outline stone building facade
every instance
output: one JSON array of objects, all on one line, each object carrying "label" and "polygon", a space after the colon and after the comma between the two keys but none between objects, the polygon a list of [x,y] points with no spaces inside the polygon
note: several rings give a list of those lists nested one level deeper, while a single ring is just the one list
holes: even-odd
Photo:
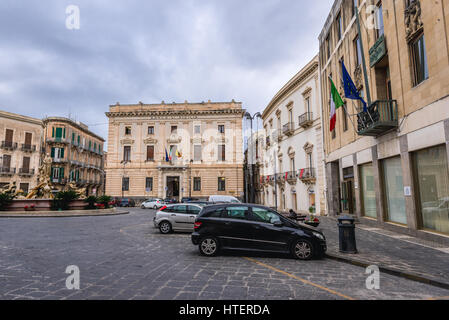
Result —
[{"label": "stone building facade", "polygon": [[[328,205],[330,214],[353,214],[368,223],[386,228],[436,240],[446,239],[449,234],[449,79],[449,10],[449,1],[402,0],[398,1],[336,0],[319,37],[320,47],[320,79],[322,91],[321,99],[323,107],[324,139]],[[342,82],[342,60],[346,66],[358,89],[368,104],[367,110],[363,110],[363,103],[345,98]],[[345,107],[337,109],[337,126],[332,133],[329,128],[331,87],[329,77],[331,77],[345,102]],[[357,27],[356,13],[360,14],[360,28]],[[364,57],[366,62],[366,82],[363,64]]]},{"label": "stone building facade", "polygon": [[106,193],[116,197],[127,197],[141,200],[154,197],[179,199],[186,197],[204,199],[211,195],[229,195],[241,197],[243,190],[243,166],[242,119],[244,112],[242,104],[237,102],[223,103],[214,103],[209,101],[200,103],[146,104],[140,103],[136,105],[112,105],[106,114],[109,119],[108,152],[108,160],[106,166]]},{"label": "stone building facade", "polygon": [[324,176],[320,98],[320,88],[318,68],[318,57],[315,57],[284,86],[275,96],[262,114],[264,130],[266,135],[262,158],[260,183],[264,186],[261,196],[262,201],[266,206],[276,207],[283,212],[292,209],[297,212],[307,214],[311,211],[319,215],[326,212],[324,193]]},{"label": "stone building facade", "polygon": [[8,185],[12,182],[16,182],[17,187],[25,192],[27,192],[36,186],[38,170],[40,163],[40,153],[42,145],[43,125],[42,120],[3,111],[0,111],[0,161],[1,165],[0,170],[0,186]]},{"label": "stone building facade", "polygon": [[86,195],[104,195],[104,153],[103,148],[105,140],[91,131],[85,124],[67,118],[57,117],[49,117],[43,120],[44,130],[45,147],[43,151],[51,156],[53,160],[51,174],[51,180],[56,189],[61,190],[67,190],[67,185],[71,182],[75,182],[78,188],[86,188]]}]

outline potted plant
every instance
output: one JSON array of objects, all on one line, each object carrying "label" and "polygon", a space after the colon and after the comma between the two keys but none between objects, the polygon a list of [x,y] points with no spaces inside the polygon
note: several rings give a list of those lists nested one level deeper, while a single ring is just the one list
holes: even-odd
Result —
[{"label": "potted plant", "polygon": [[315,206],[311,206],[310,208],[309,206],[309,211],[311,215],[310,216],[305,222],[305,224],[309,225],[313,227],[318,227],[320,223],[319,219],[315,216],[316,208]]},{"label": "potted plant", "polygon": [[27,205],[24,207],[25,211],[35,211],[35,204],[31,204],[30,206]]}]

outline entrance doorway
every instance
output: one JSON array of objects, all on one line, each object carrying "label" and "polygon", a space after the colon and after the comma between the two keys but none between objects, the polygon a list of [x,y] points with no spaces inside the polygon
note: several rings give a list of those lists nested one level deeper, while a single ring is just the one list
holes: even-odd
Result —
[{"label": "entrance doorway", "polygon": [[352,166],[351,168],[347,168],[343,170],[344,177],[344,181],[342,184],[342,213],[347,214],[354,214],[355,210],[355,200],[354,177],[354,172]]},{"label": "entrance doorway", "polygon": [[169,198],[173,198],[179,200],[180,194],[180,177],[167,177],[167,186],[166,197]]}]

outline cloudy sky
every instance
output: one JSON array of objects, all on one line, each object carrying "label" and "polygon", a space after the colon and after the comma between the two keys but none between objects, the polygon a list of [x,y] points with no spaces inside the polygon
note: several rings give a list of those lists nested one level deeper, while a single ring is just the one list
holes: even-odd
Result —
[{"label": "cloudy sky", "polygon": [[[104,114],[112,103],[147,103],[174,102],[229,101],[233,99],[243,102],[243,106],[251,112],[262,111],[277,91],[318,52],[318,37],[332,4],[332,0],[157,0],[0,0],[0,109],[41,118],[47,116],[69,116],[88,124],[93,131],[107,137],[107,119]],[[66,7],[76,4],[80,10],[80,30],[66,29]]]}]

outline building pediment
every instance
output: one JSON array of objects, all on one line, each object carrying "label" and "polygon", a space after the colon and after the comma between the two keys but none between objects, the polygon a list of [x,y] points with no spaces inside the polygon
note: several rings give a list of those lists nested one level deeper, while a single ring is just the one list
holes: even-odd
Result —
[{"label": "building pediment", "polygon": [[127,138],[126,139],[122,139],[121,142],[122,145],[125,145],[134,144],[135,141],[131,139]]},{"label": "building pediment", "polygon": [[146,144],[157,144],[158,140],[150,137],[144,140],[145,145]]},{"label": "building pediment", "polygon": [[167,140],[168,143],[181,143],[182,141],[182,136],[175,135],[171,135]]}]

